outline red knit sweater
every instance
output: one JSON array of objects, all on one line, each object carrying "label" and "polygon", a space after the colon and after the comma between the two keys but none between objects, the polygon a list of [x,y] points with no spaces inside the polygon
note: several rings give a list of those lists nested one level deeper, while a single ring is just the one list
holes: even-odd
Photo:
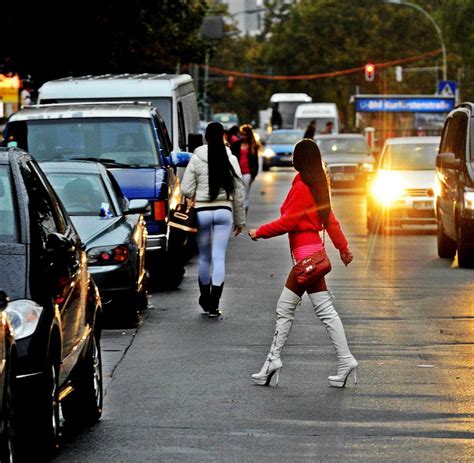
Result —
[{"label": "red knit sweater", "polygon": [[[302,180],[298,172],[293,181],[292,186],[287,196],[280,209],[281,217],[258,228],[256,234],[256,238],[269,238],[287,233],[289,234],[290,246],[292,250],[302,246],[313,244],[322,242],[318,233],[323,229],[322,224],[316,211],[316,204],[309,188]],[[348,246],[347,240],[333,212],[330,212],[328,227],[326,229],[335,247],[340,251],[344,251]]]}]

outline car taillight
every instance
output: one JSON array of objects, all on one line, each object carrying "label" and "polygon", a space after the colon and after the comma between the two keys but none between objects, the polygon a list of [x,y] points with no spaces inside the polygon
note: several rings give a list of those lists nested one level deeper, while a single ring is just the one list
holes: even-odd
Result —
[{"label": "car taillight", "polygon": [[166,218],[166,206],[165,201],[155,201],[153,207],[154,215],[154,219],[157,220],[165,220]]},{"label": "car taillight", "polygon": [[130,252],[128,246],[122,244],[117,246],[111,247],[107,247],[93,248],[88,251],[88,261],[89,265],[110,265],[123,263],[127,261],[129,257]]}]

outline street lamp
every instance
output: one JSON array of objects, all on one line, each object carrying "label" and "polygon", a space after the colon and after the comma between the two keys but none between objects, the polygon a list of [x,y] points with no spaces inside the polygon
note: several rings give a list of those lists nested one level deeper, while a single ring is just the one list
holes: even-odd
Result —
[{"label": "street lamp", "polygon": [[427,11],[417,4],[402,0],[384,0],[385,3],[389,3],[393,4],[404,5],[411,7],[417,10],[427,17],[434,27],[437,33],[441,43],[442,54],[443,58],[443,80],[447,80],[447,58],[446,47],[443,38],[441,30],[438,25],[434,19]]}]

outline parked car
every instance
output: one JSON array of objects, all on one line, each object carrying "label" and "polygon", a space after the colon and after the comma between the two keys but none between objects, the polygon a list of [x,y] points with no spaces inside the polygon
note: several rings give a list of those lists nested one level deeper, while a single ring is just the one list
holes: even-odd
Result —
[{"label": "parked car", "polygon": [[278,166],[292,166],[292,154],[294,145],[303,138],[304,133],[302,130],[284,129],[274,130],[267,138],[265,144],[265,148],[263,152],[262,171],[268,171],[271,167]]},{"label": "parked car", "polygon": [[[0,462],[12,462],[16,461],[17,449],[17,443],[15,437],[15,423],[14,419],[15,415],[16,373],[16,348],[13,334],[13,330],[10,324],[5,310],[9,302],[6,293],[0,289],[0,392]],[[3,185],[2,173],[0,169],[0,185]],[[0,205],[4,196],[0,194]],[[0,249],[2,244],[0,241]]]},{"label": "parked car", "polygon": [[340,187],[365,187],[369,175],[373,170],[375,160],[371,153],[368,145],[364,136],[360,134],[330,134],[328,135],[316,135],[315,140],[328,167],[332,186],[335,188]]},{"label": "parked car", "polygon": [[21,150],[0,148],[0,176],[1,180],[0,211],[0,252],[1,256],[0,285],[11,300],[5,311],[13,328],[17,355],[15,368],[17,396],[18,449],[24,452],[31,451],[35,461],[41,461],[56,448],[59,434],[59,416],[60,403],[65,422],[76,425],[82,423],[92,424],[98,421],[102,412],[102,376],[100,342],[101,334],[101,305],[98,290],[90,276],[84,246],[71,221],[43,172],[33,158]]},{"label": "parked car", "polygon": [[92,160],[101,162],[107,166],[117,180],[124,194],[130,199],[146,199],[150,201],[151,211],[145,218],[148,232],[147,249],[147,264],[152,284],[168,287],[177,287],[183,278],[188,235],[176,229],[171,229],[167,222],[169,214],[183,198],[176,169],[187,165],[191,153],[171,151],[171,143],[161,116],[150,103],[80,103],[56,105],[36,106],[25,108],[11,116],[6,128],[6,138],[15,137],[19,147],[29,151],[37,161],[76,160]]},{"label": "parked car", "polygon": [[130,201],[124,196],[117,182],[101,163],[88,161],[55,161],[39,163],[42,169],[61,200],[82,240],[86,247],[90,272],[99,289],[104,313],[112,324],[121,323],[134,327],[139,320],[139,312],[147,307],[145,258],[146,244],[146,227],[143,214],[147,212],[148,200],[134,199]]},{"label": "parked car", "polygon": [[448,115],[443,128],[439,151],[436,161],[436,214],[438,241],[438,255],[443,258],[453,258],[457,254],[459,267],[474,268],[474,174],[473,169],[474,155],[472,149],[474,141],[473,127],[474,103],[461,103]]},{"label": "parked car", "polygon": [[434,208],[435,163],[440,137],[399,137],[386,140],[374,174],[369,183],[367,194],[367,227],[370,233],[382,232],[385,226],[396,225],[427,225],[435,223]]}]

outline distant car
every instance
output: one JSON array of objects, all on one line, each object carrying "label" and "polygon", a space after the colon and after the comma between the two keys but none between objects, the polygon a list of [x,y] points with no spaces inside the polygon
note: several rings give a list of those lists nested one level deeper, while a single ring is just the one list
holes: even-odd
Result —
[{"label": "distant car", "polygon": [[[0,361],[2,366],[0,369],[0,462],[16,462],[17,444],[15,437],[15,427],[14,418],[15,414],[16,374],[16,348],[13,334],[13,330],[9,322],[5,309],[8,304],[8,298],[5,292],[0,289]],[[0,204],[3,199],[0,195]],[[2,183],[0,173],[0,184]]]},{"label": "distant car", "polygon": [[11,299],[5,311],[13,328],[17,354],[15,370],[17,382],[16,413],[18,448],[33,455],[27,461],[41,461],[56,448],[58,442],[60,405],[66,424],[92,424],[98,421],[102,412],[102,373],[100,343],[101,333],[101,306],[98,290],[90,276],[84,246],[71,221],[46,177],[32,157],[17,149],[0,149],[0,286]]},{"label": "distant car", "polygon": [[453,259],[457,253],[458,266],[468,268],[474,268],[474,174],[473,169],[474,149],[474,103],[464,102],[457,106],[447,117],[442,132],[439,153],[436,160],[436,198],[437,244],[439,257]]},{"label": "distant car", "polygon": [[385,227],[391,225],[400,226],[409,224],[414,225],[427,225],[435,223],[434,207],[435,163],[440,137],[400,137],[386,140],[375,171],[369,183],[367,194],[367,227],[370,233],[382,232]]},{"label": "distant car", "polygon": [[328,135],[316,135],[315,140],[328,167],[332,186],[336,188],[339,187],[365,187],[369,173],[373,171],[375,160],[371,153],[368,145],[364,136],[360,134],[330,134]]},{"label": "distant car", "polygon": [[215,113],[212,117],[212,121],[215,122],[219,122],[223,125],[225,130],[229,130],[232,126],[239,125],[239,119],[236,113],[230,112],[225,112],[223,113]]},{"label": "distant car", "polygon": [[39,163],[63,204],[86,247],[90,272],[99,289],[105,316],[115,325],[118,322],[128,326],[134,326],[139,320],[139,311],[144,310],[147,305],[145,259],[146,241],[146,228],[143,214],[147,212],[148,201],[139,199],[127,200],[112,174],[101,164],[96,162],[78,161],[61,162],[57,161]]},{"label": "distant car", "polygon": [[278,129],[280,130],[275,130],[267,137],[263,154],[262,170],[267,171],[272,167],[277,167],[292,166],[292,154],[294,146],[298,141],[302,140],[304,134],[304,130],[284,129]]}]

